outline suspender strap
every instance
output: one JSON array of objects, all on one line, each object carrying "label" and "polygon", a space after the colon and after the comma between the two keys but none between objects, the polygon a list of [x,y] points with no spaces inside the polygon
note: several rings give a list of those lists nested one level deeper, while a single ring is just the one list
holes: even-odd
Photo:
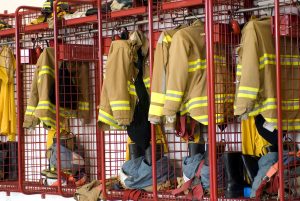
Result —
[{"label": "suspender strap", "polygon": [[[176,189],[172,191],[172,195],[176,195],[175,196],[191,188],[193,182],[195,178],[195,177],[200,178],[201,172],[201,170],[204,164],[204,160],[203,159],[200,163],[200,164],[194,177],[186,182],[179,188]],[[203,188],[201,184],[202,183],[200,183],[193,187],[187,196],[188,199],[191,200],[197,199],[201,200],[203,197],[204,193]]]}]

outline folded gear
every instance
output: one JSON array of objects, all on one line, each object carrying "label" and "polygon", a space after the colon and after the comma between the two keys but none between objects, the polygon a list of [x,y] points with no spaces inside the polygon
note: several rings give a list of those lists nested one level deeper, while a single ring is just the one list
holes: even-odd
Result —
[{"label": "folded gear", "polygon": [[[152,166],[150,166],[145,162],[144,157],[139,157],[139,158],[132,160],[126,161],[123,165],[120,171],[119,176],[120,181],[122,186],[126,189],[140,189],[149,190],[152,185]],[[156,162],[157,170],[157,179],[158,185],[159,185],[163,184],[169,180],[172,180],[174,177],[173,167],[171,167],[168,160],[170,160],[165,156]]]}]

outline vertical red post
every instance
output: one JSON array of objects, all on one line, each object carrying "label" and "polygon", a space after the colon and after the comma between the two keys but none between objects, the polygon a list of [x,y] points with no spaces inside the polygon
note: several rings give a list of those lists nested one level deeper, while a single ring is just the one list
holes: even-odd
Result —
[{"label": "vertical red post", "polygon": [[57,14],[57,3],[60,1],[54,1],[53,5],[54,25],[54,40],[55,60],[55,87],[56,113],[56,133],[57,153],[57,165],[58,185],[58,192],[60,195],[64,195],[63,194],[61,186],[61,166],[60,147],[60,109],[59,90],[59,73],[58,52],[59,54],[58,45],[58,34],[59,36],[57,20],[58,19]]},{"label": "vertical red post", "polygon": [[279,21],[280,15],[279,4],[279,0],[275,0],[275,36],[276,56],[276,83],[277,103],[277,114],[278,120],[277,124],[278,130],[278,153],[279,173],[279,182],[280,186],[279,191],[280,200],[283,201],[284,199],[284,188],[283,159],[283,142],[282,137],[283,139],[282,126],[282,117],[281,110],[282,112],[281,103],[281,74],[280,53],[280,23],[279,25],[280,19]]},{"label": "vertical red post", "polygon": [[[148,0],[148,18],[149,38],[149,57],[150,77],[150,83],[152,83],[153,64],[154,58],[154,49],[153,45],[154,40],[153,31],[153,0]],[[157,177],[156,158],[156,138],[155,127],[152,123],[151,125],[151,136],[152,164],[152,171],[153,191],[153,198],[154,200],[158,200],[157,189]]]},{"label": "vertical red post", "polygon": [[[103,81],[103,55],[102,32],[102,21],[101,4],[101,0],[97,0],[98,10],[98,48],[99,46],[98,54],[99,58],[98,62],[99,74],[99,93],[101,97],[101,93]],[[99,139],[100,147],[96,149],[100,151],[100,153],[98,152],[100,154],[101,162],[101,171],[102,189],[103,197],[106,198],[106,187],[105,182],[106,184],[105,165],[105,138],[104,131],[102,130],[100,130],[99,135],[101,135],[96,137]]]},{"label": "vertical red post", "polygon": [[17,100],[17,123],[18,143],[18,187],[19,191],[23,193],[23,171],[24,169],[22,165],[23,163],[22,158],[22,152],[21,150],[23,141],[24,131],[22,127],[23,119],[23,101],[22,76],[21,72],[20,51],[20,28],[21,24],[20,23],[19,12],[20,8],[18,8],[15,12],[15,37],[16,57],[16,70]]},{"label": "vertical red post", "polygon": [[23,139],[24,135],[23,123],[24,119],[24,105],[23,88],[22,77],[21,66],[20,41],[20,28],[22,24],[19,12],[20,10],[24,9],[40,11],[41,8],[37,7],[25,6],[21,6],[16,9],[15,14],[15,36],[16,58],[16,68],[17,100],[17,121],[18,143],[18,184],[19,192],[24,193],[23,186],[24,163],[23,158],[24,153],[23,149],[24,143]]},{"label": "vertical red post", "polygon": [[217,174],[216,145],[216,133],[215,128],[216,130],[215,117],[215,102],[214,69],[214,49],[213,44],[214,46],[213,29],[213,0],[205,0],[205,25],[206,47],[207,81],[208,109],[208,123],[209,157],[210,182],[210,200],[217,200]]}]

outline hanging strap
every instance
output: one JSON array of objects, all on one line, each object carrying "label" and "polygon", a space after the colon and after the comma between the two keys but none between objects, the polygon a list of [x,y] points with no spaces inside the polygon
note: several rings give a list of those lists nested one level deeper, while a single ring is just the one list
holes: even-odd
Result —
[{"label": "hanging strap", "polygon": [[[196,177],[200,179],[201,171],[202,168],[204,164],[204,160],[203,159],[200,163],[200,164],[194,177],[186,182],[179,188],[176,189],[172,191],[172,195],[176,196],[177,195],[187,190],[190,190],[190,189],[194,180]],[[191,191],[189,191],[188,196],[187,194],[187,199],[192,200],[202,200],[203,198],[204,193],[203,188],[200,181],[200,183],[193,187],[192,187]]]},{"label": "hanging strap", "polygon": [[194,119],[190,118],[190,130],[188,130],[187,125],[187,116],[185,115],[179,117],[179,121],[177,121],[177,124],[176,135],[182,138],[186,141],[193,141],[194,139],[194,134],[196,125],[196,121]]},{"label": "hanging strap", "polygon": [[124,201],[131,200],[138,201],[139,198],[141,194],[141,191],[136,189],[132,189],[130,190],[125,190],[123,196],[122,200]]},{"label": "hanging strap", "polygon": [[266,175],[263,179],[259,187],[256,191],[256,198],[258,199],[262,196],[263,192],[265,189],[268,183],[272,180],[274,175],[278,172],[278,162],[275,163],[275,164],[271,166],[266,174]]}]

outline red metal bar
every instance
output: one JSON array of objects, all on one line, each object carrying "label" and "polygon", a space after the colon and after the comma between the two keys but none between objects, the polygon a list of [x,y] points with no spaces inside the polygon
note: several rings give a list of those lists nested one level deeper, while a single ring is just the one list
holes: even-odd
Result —
[{"label": "red metal bar", "polygon": [[20,15],[19,13],[21,9],[37,10],[41,9],[37,7],[23,6],[21,6],[16,9],[15,14],[16,23],[15,34],[16,57],[16,65],[17,97],[17,121],[18,143],[18,186],[19,190],[21,193],[25,193],[23,189],[23,178],[24,168],[23,155],[24,153],[22,145],[25,143],[23,143],[24,131],[23,126],[24,116],[23,111],[24,107],[23,96],[23,87],[22,78],[21,67],[21,63],[20,56],[21,58],[20,49],[20,28],[22,24],[21,23]]},{"label": "red metal bar", "polygon": [[16,71],[17,99],[17,123],[18,143],[18,187],[20,192],[24,193],[22,186],[23,182],[23,173],[22,158],[22,150],[21,152],[22,145],[21,141],[23,140],[24,132],[23,127],[22,129],[23,115],[21,115],[23,112],[23,98],[21,97],[23,93],[22,90],[22,81],[21,76],[22,76],[21,72],[20,51],[20,21],[18,13],[21,8],[20,7],[16,10],[15,14],[16,18],[15,40],[16,52]]},{"label": "red metal bar", "polygon": [[208,86],[207,84],[208,106],[208,126],[209,154],[210,184],[210,200],[217,200],[217,177],[216,146],[216,134],[215,127],[216,129],[215,118],[215,89],[214,82],[215,84],[214,75],[214,49],[213,44],[214,46],[213,27],[213,0],[205,0],[205,17],[206,21],[205,25],[206,37],[206,47],[207,53],[206,51],[207,73],[207,80]]},{"label": "red metal bar", "polygon": [[[101,96],[101,92],[103,83],[103,52],[102,45],[103,47],[102,34],[102,21],[101,4],[101,0],[97,0],[98,10],[98,43],[99,48],[98,52],[99,58],[98,62],[99,76],[99,93]],[[107,196],[106,187],[105,182],[106,184],[105,165],[105,135],[103,130],[100,130],[98,134],[97,132],[97,140],[98,138],[100,144],[100,148],[98,147],[97,146],[97,150],[101,151],[97,153],[100,153],[101,161],[100,165],[101,169],[101,179],[103,183],[102,188],[103,198],[105,199]]]},{"label": "red metal bar", "polygon": [[[154,56],[154,45],[153,40],[154,42],[153,27],[153,0],[149,0],[148,3],[148,18],[149,38],[149,57],[150,77],[150,83],[152,83],[153,64]],[[151,126],[151,138],[152,164],[152,171],[153,191],[153,200],[158,200],[157,189],[157,176],[156,157],[156,136],[155,127],[152,123]]]},{"label": "red metal bar", "polygon": [[58,21],[57,14],[57,5],[59,1],[59,0],[54,2],[53,8],[54,22],[54,40],[55,60],[55,89],[56,115],[56,131],[57,155],[57,165],[58,185],[58,194],[63,195],[61,179],[61,166],[60,147],[60,109],[59,90],[59,71],[58,56],[59,52],[58,45],[58,35],[59,33],[57,19]]},{"label": "red metal bar", "polygon": [[7,36],[14,35],[16,31],[15,28],[11,28],[9,29],[1,30],[0,32],[0,36],[4,36],[2,37]]},{"label": "red metal bar", "polygon": [[90,16],[78,18],[66,20],[65,19],[64,26],[69,26],[82,24],[89,23],[96,23],[97,21],[97,17],[96,15],[92,15]]},{"label": "red metal bar", "polygon": [[194,6],[196,6],[204,4],[204,1],[202,0],[181,0],[183,1],[167,2],[162,4],[162,10],[172,10],[176,9],[189,7]]},{"label": "red metal bar", "polygon": [[279,0],[275,0],[275,36],[276,56],[276,83],[277,103],[277,114],[278,120],[277,124],[278,130],[278,152],[279,172],[279,182],[280,186],[279,191],[280,201],[284,201],[284,188],[283,159],[283,142],[282,123],[281,98],[281,74],[280,53],[280,26],[279,21],[280,17],[279,4]]},{"label": "red metal bar", "polygon": [[145,6],[141,6],[143,7],[132,8],[124,10],[116,11],[111,12],[111,18],[118,18],[128,16],[132,16],[146,13],[147,12],[147,8]]}]

